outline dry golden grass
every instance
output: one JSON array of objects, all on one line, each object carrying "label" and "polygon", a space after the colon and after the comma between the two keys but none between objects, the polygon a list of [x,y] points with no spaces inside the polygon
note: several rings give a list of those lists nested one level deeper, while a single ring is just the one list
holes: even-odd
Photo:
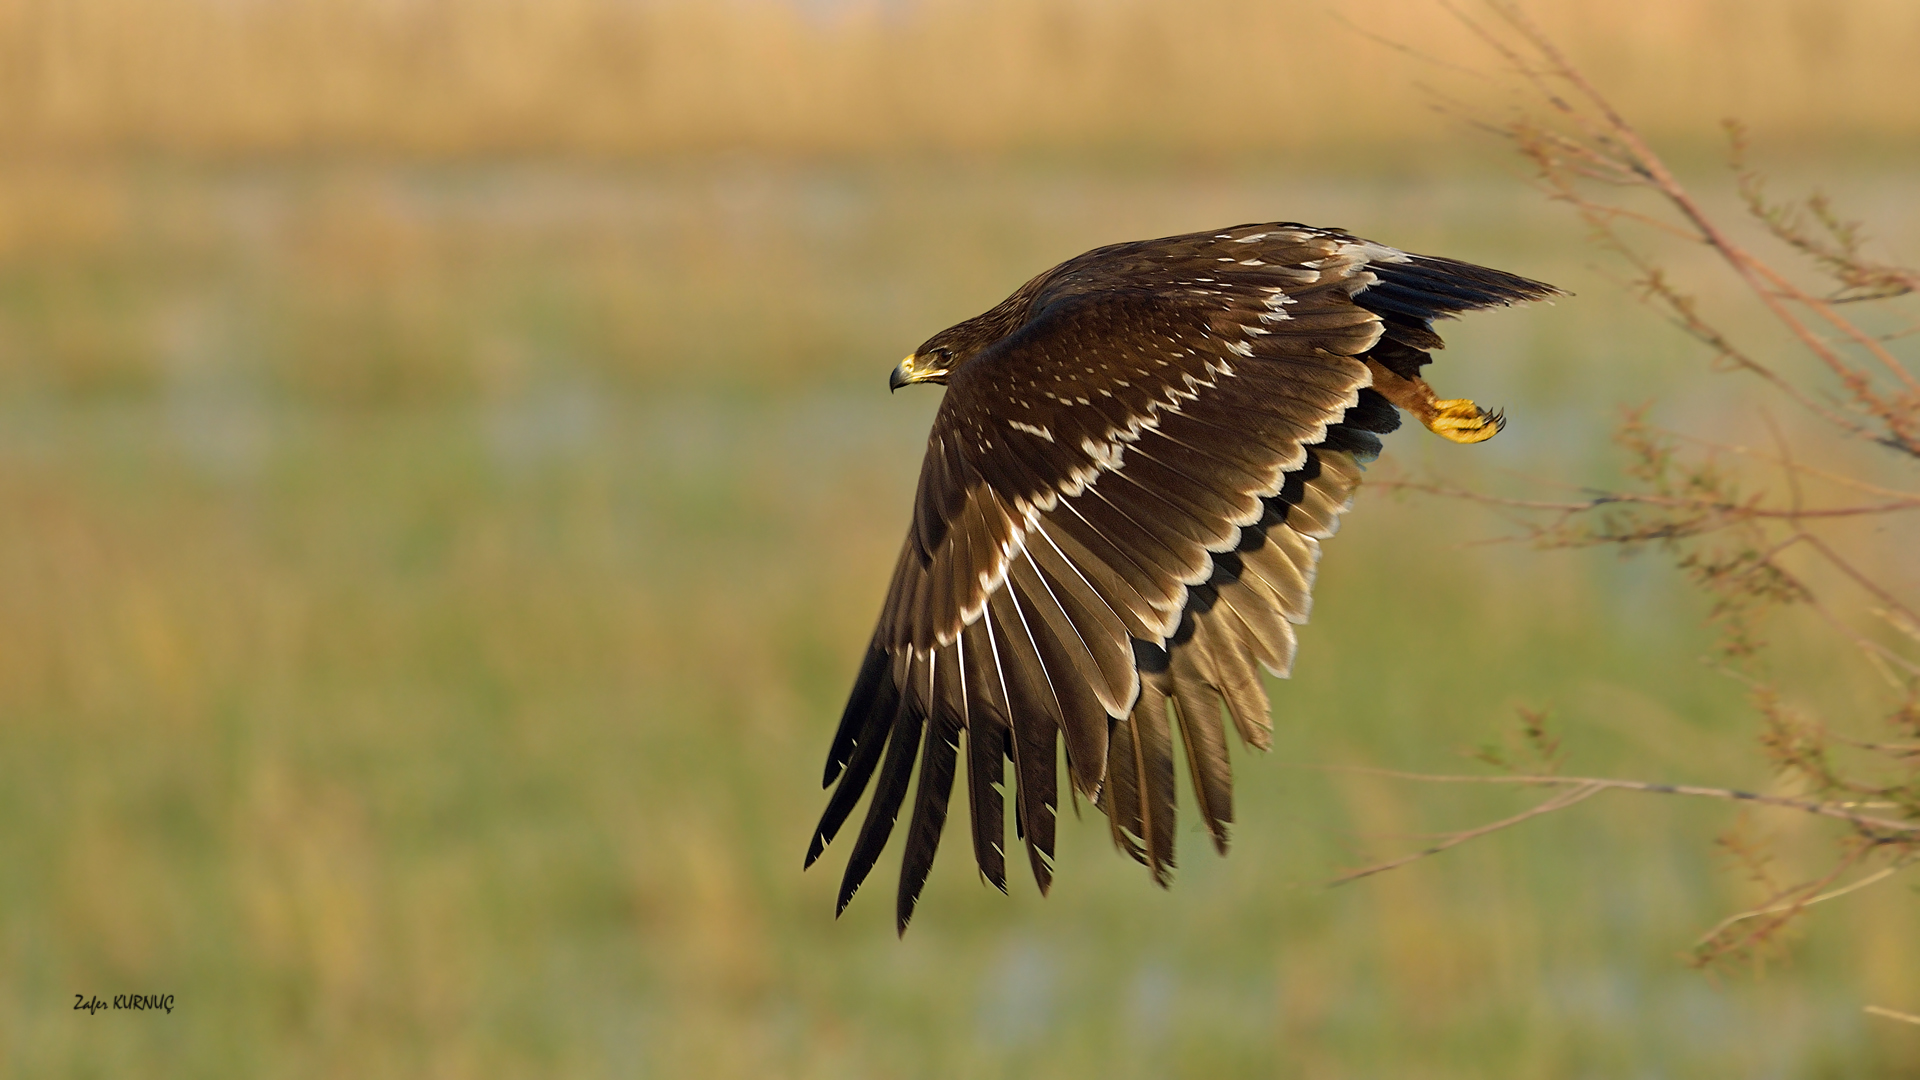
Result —
[{"label": "dry golden grass", "polygon": [[[0,7],[0,144],[89,151],[149,148],[239,154],[333,148],[442,155],[567,151],[622,155],[738,147],[804,152],[1141,148],[1224,154],[1433,138],[1447,132],[1407,89],[1414,67],[1364,34],[1411,42],[1453,62],[1476,55],[1462,27],[1434,0],[1193,0],[1180,4],[1078,0],[958,0],[817,2],[645,0],[10,0]],[[1611,0],[1537,0],[1528,6],[1622,107],[1659,135],[1704,132],[1733,112],[1772,136],[1898,139],[1920,133],[1920,6],[1905,0]]]}]

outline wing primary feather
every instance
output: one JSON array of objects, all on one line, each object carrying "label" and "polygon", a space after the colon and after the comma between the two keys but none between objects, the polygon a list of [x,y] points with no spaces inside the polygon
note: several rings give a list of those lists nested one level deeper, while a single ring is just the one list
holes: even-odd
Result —
[{"label": "wing primary feather", "polygon": [[966,736],[968,751],[968,778],[972,831],[976,862],[983,876],[1003,893],[1007,890],[1004,850],[1004,765],[1011,755],[1003,676],[995,655],[993,619],[985,616],[964,631],[962,640],[971,642],[965,653],[969,694]]},{"label": "wing primary feather", "polygon": [[1126,505],[1143,524],[1148,520],[1196,548],[1195,561],[1205,560],[1207,549],[1228,546],[1237,536],[1237,528],[1228,522],[1222,508],[1204,506],[1185,493],[1153,487],[1122,471],[1110,474],[1112,484],[1099,485],[1112,502],[1115,498]]},{"label": "wing primary feather", "polygon": [[916,631],[916,639],[930,648],[944,632],[956,632],[962,622],[961,609],[971,592],[973,571],[972,528],[973,507],[966,505],[960,510],[954,523],[948,528],[945,549],[928,567],[929,578],[942,569],[944,574],[930,582],[929,601],[921,616],[928,623],[924,629]]},{"label": "wing primary feather", "polygon": [[904,935],[935,857],[948,813],[961,735],[965,722],[963,712],[966,690],[958,640],[934,654],[931,664],[933,710],[930,723],[926,725],[914,808],[908,828],[896,905],[897,932]]},{"label": "wing primary feather", "polygon": [[1195,522],[1217,523],[1214,536],[1197,536],[1207,547],[1216,547],[1223,542],[1229,527],[1234,526],[1249,512],[1257,513],[1255,498],[1226,486],[1209,483],[1197,476],[1179,471],[1160,459],[1157,445],[1151,451],[1138,447],[1129,456],[1125,478],[1151,492],[1181,515]]},{"label": "wing primary feather", "polygon": [[1143,680],[1141,696],[1129,718],[1134,740],[1133,768],[1138,794],[1140,832],[1152,877],[1162,888],[1170,885],[1174,859],[1176,799],[1174,767],[1165,689],[1168,676],[1162,674],[1149,676]]},{"label": "wing primary feather", "polygon": [[852,745],[845,772],[833,792],[811,839],[804,865],[810,867],[834,838],[865,790],[887,742],[887,734],[910,696],[900,692],[886,668],[886,654],[882,653],[882,673],[879,692],[870,699],[866,715],[861,718],[861,729]]},{"label": "wing primary feather", "polygon": [[1207,683],[1219,694],[1244,741],[1264,751],[1271,746],[1270,705],[1259,679],[1257,665],[1251,642],[1235,632],[1229,622],[1233,617],[1226,597],[1238,587],[1231,586],[1222,591],[1219,604],[1195,622],[1197,631],[1189,651],[1205,657],[1207,664]]},{"label": "wing primary feather", "polygon": [[1102,700],[1111,716],[1125,716],[1138,689],[1133,660],[1128,644],[1131,636],[1129,621],[1064,550],[1041,520],[1030,535],[1037,534],[1045,544],[1029,549],[1030,556],[1038,553],[1034,563],[1057,594],[1076,606],[1076,624],[1087,627],[1082,633],[1112,695]]},{"label": "wing primary feather", "polygon": [[867,813],[844,874],[836,905],[836,916],[842,913],[871,870],[890,835],[908,788],[926,717],[914,704],[914,695],[903,692],[889,738],[885,760],[878,773]]},{"label": "wing primary feather", "polygon": [[1238,623],[1244,631],[1239,635],[1262,665],[1279,674],[1290,661],[1292,631],[1279,608],[1278,597],[1264,588],[1265,582],[1254,573],[1247,578],[1221,589],[1219,608]]},{"label": "wing primary feather", "polygon": [[1063,504],[1062,511],[1048,516],[1046,537],[1058,552],[1113,611],[1130,636],[1159,636],[1154,629],[1164,618],[1142,589],[1160,595],[1160,591],[1141,569],[1110,543],[1088,532],[1081,517]]},{"label": "wing primary feather", "polygon": [[1019,775],[1021,813],[1031,868],[1039,891],[1044,895],[1049,891],[1052,879],[1057,812],[1056,728],[1016,730],[1014,742],[1016,771]]},{"label": "wing primary feather", "polygon": [[1093,683],[1105,680],[1084,640],[1023,547],[1023,555],[1010,566],[1007,591],[1013,599],[1060,709],[1060,729],[1066,740],[1067,761],[1075,791],[1095,795],[1106,768],[1106,734],[1110,713]]},{"label": "wing primary feather", "polygon": [[1199,460],[1210,461],[1234,470],[1252,482],[1271,474],[1286,454],[1263,444],[1257,439],[1250,439],[1247,431],[1225,428],[1185,410],[1165,416],[1156,429],[1158,436]]},{"label": "wing primary feather", "polygon": [[869,647],[857,676],[828,754],[822,784],[823,788],[830,786],[846,764],[869,721],[869,716],[877,700],[891,686],[887,679],[889,663],[888,652],[877,641]]},{"label": "wing primary feather", "polygon": [[[1149,865],[1147,854],[1137,838],[1143,834],[1139,788],[1139,772],[1136,761],[1140,753],[1139,742],[1131,716],[1114,723],[1110,730],[1109,773],[1097,804],[1108,815],[1111,838],[1118,849],[1143,865]],[[1140,701],[1136,703],[1136,712],[1154,691],[1143,682]]]},{"label": "wing primary feather", "polygon": [[1143,576],[1139,586],[1150,603],[1172,606],[1183,594],[1182,581],[1192,573],[1191,561],[1177,551],[1157,533],[1136,521],[1096,486],[1088,491],[1085,501],[1069,507],[1086,527],[1082,541],[1089,544],[1102,543],[1125,555]]},{"label": "wing primary feather", "polygon": [[1237,494],[1258,489],[1273,470],[1271,460],[1263,465],[1232,458],[1209,447],[1199,446],[1175,437],[1162,426],[1154,431],[1151,438],[1144,436],[1130,448],[1128,458],[1144,457],[1154,460],[1192,482],[1203,483],[1227,493]]},{"label": "wing primary feather", "polygon": [[1034,615],[1061,647],[1066,659],[1065,670],[1081,677],[1067,685],[1105,683],[1105,675],[1095,654],[1096,645],[1087,640],[1087,634],[1076,622],[1072,614],[1034,557],[1033,550],[1023,538],[1019,555],[1009,567],[1009,585],[1019,591],[1015,595],[1032,607]]},{"label": "wing primary feather", "polygon": [[1192,650],[1180,649],[1173,653],[1171,666],[1174,712],[1177,719],[1199,809],[1218,852],[1224,856],[1229,845],[1229,828],[1233,819],[1231,768],[1218,701],[1192,663]]},{"label": "wing primary feather", "polygon": [[1061,709],[1027,622],[1010,588],[994,593],[995,615],[1001,619],[999,639],[1011,647],[1001,661],[1016,676],[1006,685],[1019,699],[1010,699],[1013,757],[1018,780],[1017,823],[1025,841],[1037,885],[1043,894],[1050,888],[1057,799],[1056,739],[1063,722]]}]

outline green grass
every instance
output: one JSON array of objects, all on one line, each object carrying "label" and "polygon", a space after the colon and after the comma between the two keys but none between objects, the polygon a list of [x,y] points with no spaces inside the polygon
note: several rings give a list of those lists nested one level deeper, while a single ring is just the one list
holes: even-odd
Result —
[{"label": "green grass", "polygon": [[[906,939],[891,932],[891,859],[839,922],[831,905],[842,851],[802,875],[820,760],[900,537],[933,392],[886,396],[881,379],[899,354],[1063,256],[1107,240],[1279,216],[1342,224],[1393,243],[1481,260],[1575,288],[1577,299],[1454,326],[1435,383],[1510,409],[1514,425],[1487,447],[1458,448],[1409,430],[1388,447],[1398,466],[1497,484],[1501,468],[1578,481],[1604,476],[1611,406],[1658,396],[1673,415],[1718,424],[1726,409],[1689,348],[1593,275],[1576,233],[1506,180],[1314,179],[1278,173],[735,164],[639,169],[523,165],[439,170],[320,165],[90,174],[104,207],[0,257],[0,1023],[0,1068],[14,1076],[1862,1076],[1920,1068],[1920,1034],[1862,1016],[1862,1003],[1913,1008],[1920,939],[1910,890],[1876,889],[1816,913],[1791,967],[1716,983],[1680,963],[1693,936],[1750,896],[1710,847],[1733,816],[1722,806],[1616,795],[1396,873],[1329,891],[1337,870],[1524,806],[1517,793],[1429,788],[1299,766],[1348,763],[1454,772],[1523,705],[1554,707],[1581,772],[1764,786],[1736,686],[1702,668],[1701,609],[1657,562],[1468,545],[1505,527],[1478,509],[1366,492],[1327,556],[1295,679],[1275,686],[1275,752],[1239,756],[1236,851],[1222,862],[1184,821],[1179,882],[1165,893],[1112,850],[1095,811],[1064,827],[1054,895],[983,887],[953,834]],[[73,1013],[78,992],[175,994],[173,1014]],[[1869,198],[1911,188],[1905,172],[1863,184]],[[1758,823],[1790,840],[1819,827],[1770,817]]]}]

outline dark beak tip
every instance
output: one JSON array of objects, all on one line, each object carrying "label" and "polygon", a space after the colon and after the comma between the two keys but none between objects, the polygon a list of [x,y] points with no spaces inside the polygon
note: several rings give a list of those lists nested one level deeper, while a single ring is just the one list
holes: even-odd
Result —
[{"label": "dark beak tip", "polygon": [[890,392],[896,391],[902,386],[908,384],[909,378],[902,365],[896,365],[889,374],[888,384]]}]

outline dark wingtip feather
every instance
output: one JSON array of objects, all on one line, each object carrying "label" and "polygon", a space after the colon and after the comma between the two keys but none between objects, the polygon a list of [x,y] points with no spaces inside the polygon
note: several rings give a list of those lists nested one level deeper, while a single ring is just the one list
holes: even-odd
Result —
[{"label": "dark wingtip feather", "polygon": [[[906,698],[886,678],[876,694],[866,696],[867,713],[862,717],[855,737],[847,740],[848,751],[844,757],[845,769],[816,827],[804,865],[810,867],[836,835],[866,789],[888,741],[886,736]],[[842,728],[849,726],[844,718]]]},{"label": "dark wingtip feather", "polygon": [[1428,275],[1442,278],[1449,289],[1463,299],[1481,300],[1474,307],[1483,307],[1545,299],[1568,294],[1556,286],[1508,272],[1440,256],[1414,255],[1412,265]]},{"label": "dark wingtip feather", "polygon": [[[956,772],[964,719],[958,710],[960,688],[956,664],[948,662],[936,666],[934,718],[926,727],[921,753],[921,768],[903,856],[896,906],[897,929],[903,935],[928,877],[946,822]],[[949,650],[938,655],[943,661],[951,661],[953,653]]]},{"label": "dark wingtip feather", "polygon": [[1038,846],[1030,847],[1030,860],[1038,889],[1043,898],[1049,894],[1053,876],[1052,854],[1041,851]]},{"label": "dark wingtip feather", "polygon": [[831,786],[842,771],[857,747],[858,738],[878,699],[892,685],[887,678],[889,654],[876,643],[870,646],[860,668],[829,751],[823,775],[822,789]]},{"label": "dark wingtip feather", "polygon": [[926,718],[910,694],[903,694],[887,744],[885,760],[878,771],[866,816],[849,858],[838,899],[837,911],[843,911],[873,868],[891,833],[908,789]]},{"label": "dark wingtip feather", "polygon": [[1003,893],[1008,892],[1004,850],[1004,799],[1000,786],[1004,778],[1003,764],[1009,755],[1008,734],[1004,728],[990,728],[984,718],[967,731],[969,800],[972,819],[975,860],[983,878]]},{"label": "dark wingtip feather", "polygon": [[1355,304],[1384,314],[1389,312],[1423,320],[1446,317],[1465,311],[1491,308],[1567,295],[1555,286],[1514,274],[1443,257],[1413,255],[1410,262],[1370,262],[1368,269],[1380,280],[1354,297]]}]

